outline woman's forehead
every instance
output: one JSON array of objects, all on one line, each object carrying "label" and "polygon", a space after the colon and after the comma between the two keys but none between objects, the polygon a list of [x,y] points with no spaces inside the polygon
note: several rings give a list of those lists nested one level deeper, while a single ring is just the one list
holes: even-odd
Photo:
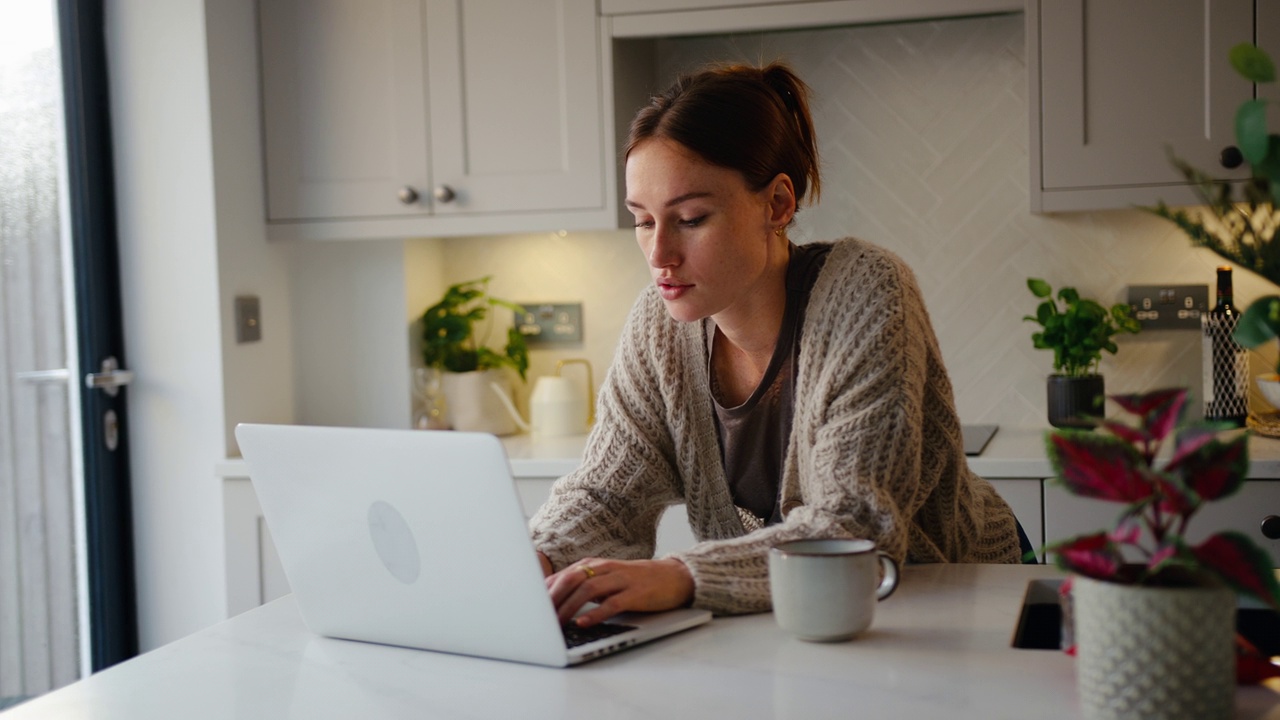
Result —
[{"label": "woman's forehead", "polygon": [[645,141],[634,148],[627,158],[626,169],[627,205],[651,208],[652,204],[666,205],[696,197],[717,197],[731,194],[736,191],[746,189],[745,182],[737,171],[710,163],[686,147],[674,141],[660,138]]}]

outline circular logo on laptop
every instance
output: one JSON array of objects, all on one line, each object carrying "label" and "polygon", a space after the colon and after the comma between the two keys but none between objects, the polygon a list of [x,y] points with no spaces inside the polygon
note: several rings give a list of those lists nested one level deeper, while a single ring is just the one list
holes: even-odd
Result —
[{"label": "circular logo on laptop", "polygon": [[406,584],[413,584],[420,575],[421,563],[416,541],[409,526],[401,514],[389,504],[383,501],[375,501],[368,509],[368,522],[371,538],[377,554],[388,571],[397,579]]}]

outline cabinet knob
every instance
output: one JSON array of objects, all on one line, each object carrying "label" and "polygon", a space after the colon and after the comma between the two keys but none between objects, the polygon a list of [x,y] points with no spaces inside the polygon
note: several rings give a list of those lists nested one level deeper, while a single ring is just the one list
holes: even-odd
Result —
[{"label": "cabinet knob", "polygon": [[1244,157],[1238,147],[1232,145],[1223,149],[1220,154],[1220,162],[1223,167],[1227,169],[1234,169],[1240,167],[1244,161]]},{"label": "cabinet knob", "polygon": [[398,198],[401,203],[407,205],[411,205],[417,202],[419,198],[419,193],[411,186],[405,185],[398,192]]},{"label": "cabinet knob", "polygon": [[1263,519],[1260,528],[1263,535],[1270,539],[1280,539],[1280,516],[1272,515]]},{"label": "cabinet knob", "polygon": [[440,185],[435,188],[433,195],[435,199],[442,203],[450,203],[456,198],[456,194],[454,190],[447,185]]}]

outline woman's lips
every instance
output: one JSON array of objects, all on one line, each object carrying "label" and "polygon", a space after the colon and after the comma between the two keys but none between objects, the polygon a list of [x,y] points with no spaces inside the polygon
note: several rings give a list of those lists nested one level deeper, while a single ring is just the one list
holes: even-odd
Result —
[{"label": "woman's lips", "polygon": [[660,293],[664,300],[669,301],[675,300],[681,297],[688,291],[694,287],[693,285],[680,283],[672,280],[658,280],[657,285]]}]

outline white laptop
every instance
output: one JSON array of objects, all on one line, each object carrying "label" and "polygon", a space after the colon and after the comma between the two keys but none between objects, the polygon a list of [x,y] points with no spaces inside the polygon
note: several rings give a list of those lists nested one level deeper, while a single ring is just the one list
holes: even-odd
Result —
[{"label": "white laptop", "polygon": [[661,613],[625,613],[608,621],[610,635],[570,646],[550,601],[503,447],[495,436],[478,433],[240,424],[236,436],[284,570],[306,625],[318,635],[554,666],[572,665],[710,621],[709,611],[684,609]]}]

